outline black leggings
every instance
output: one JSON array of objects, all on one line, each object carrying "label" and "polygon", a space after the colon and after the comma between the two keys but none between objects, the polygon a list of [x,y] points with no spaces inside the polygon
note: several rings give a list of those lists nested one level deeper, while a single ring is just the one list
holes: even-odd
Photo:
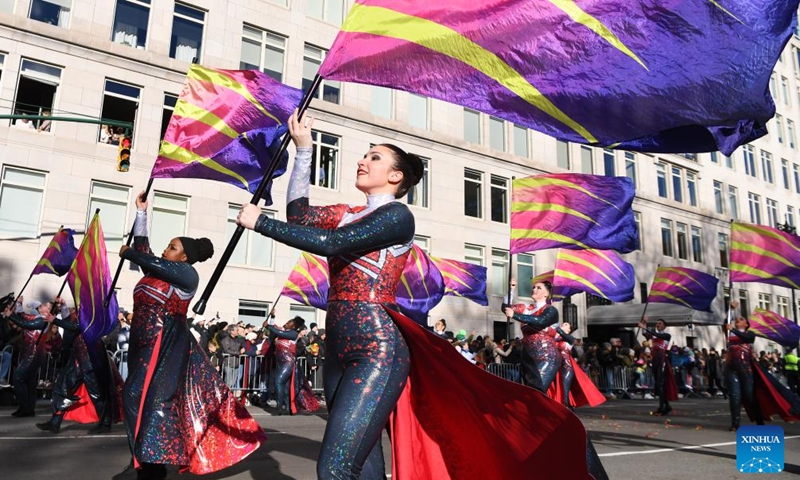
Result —
[{"label": "black leggings", "polygon": [[295,361],[291,360],[290,361],[278,362],[276,369],[275,387],[277,399],[277,407],[280,408],[285,405],[291,413],[290,384],[295,365]]},{"label": "black leggings", "polygon": [[748,408],[749,406],[754,414],[756,422],[763,425],[763,418],[758,404],[755,399],[754,384],[754,380],[752,366],[749,361],[743,361],[736,359],[727,363],[726,379],[726,383],[728,390],[731,419],[732,425],[737,426],[740,424],[741,409],[743,401]]}]

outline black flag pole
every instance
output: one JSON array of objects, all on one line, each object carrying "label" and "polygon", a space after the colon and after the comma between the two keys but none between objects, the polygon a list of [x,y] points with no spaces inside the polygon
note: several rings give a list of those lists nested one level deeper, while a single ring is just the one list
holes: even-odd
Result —
[{"label": "black flag pole", "polygon": [[[242,225],[238,225],[205,288],[200,298],[193,308],[193,312],[197,314],[204,314],[208,300],[213,292],[245,229]],[[270,164],[250,201],[251,204],[257,204],[262,197],[279,163],[279,159],[287,149],[291,138],[290,134],[286,132],[278,149],[272,157]],[[317,74],[309,88],[305,93],[298,109],[298,118],[302,116],[307,109],[322,79],[321,75]]]}]

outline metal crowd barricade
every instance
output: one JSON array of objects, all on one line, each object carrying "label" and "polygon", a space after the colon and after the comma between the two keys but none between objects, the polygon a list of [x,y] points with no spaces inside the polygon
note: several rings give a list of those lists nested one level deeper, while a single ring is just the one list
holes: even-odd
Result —
[{"label": "metal crowd barricade", "polygon": [[13,347],[10,345],[6,345],[0,352],[0,374],[2,374],[4,369],[6,372],[5,376],[0,376],[0,383],[5,386],[6,385],[10,385],[11,381],[12,362],[13,356]]},{"label": "metal crowd barricade", "polygon": [[127,379],[128,369],[128,353],[127,349],[119,349],[113,353],[112,357],[115,364],[122,379],[125,380]]},{"label": "metal crowd barricade", "polygon": [[608,377],[608,367],[604,367],[600,369],[599,375],[591,377],[598,389],[604,392],[631,398],[635,395],[640,395],[643,397],[652,392],[654,385],[654,380],[651,367],[646,367],[641,378],[636,372],[636,367],[627,367],[617,366],[612,368],[613,370],[611,376],[612,380],[609,384]]},{"label": "metal crowd barricade", "polygon": [[56,363],[59,354],[53,355],[48,351],[44,363],[39,367],[37,382],[37,389],[44,390],[51,390],[55,379],[57,367]]},{"label": "metal crowd barricade", "polygon": [[503,363],[492,363],[487,366],[486,370],[490,373],[501,378],[517,383],[522,383],[521,365],[517,364]]},{"label": "metal crowd barricade", "polygon": [[[267,359],[262,355],[253,356],[241,355],[235,356],[223,354],[220,363],[220,372],[222,379],[233,391],[260,392],[274,389],[274,366],[268,364]],[[307,380],[311,382],[312,390],[316,393],[321,393],[323,389],[321,359],[318,368],[313,371],[309,370],[306,356],[301,356],[296,359],[296,367],[305,374]]]}]

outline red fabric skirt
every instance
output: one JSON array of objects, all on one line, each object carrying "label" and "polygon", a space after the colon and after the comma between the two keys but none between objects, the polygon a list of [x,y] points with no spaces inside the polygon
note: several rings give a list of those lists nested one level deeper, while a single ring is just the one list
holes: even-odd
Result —
[{"label": "red fabric skirt", "polygon": [[[606,398],[599,390],[591,380],[583,371],[575,360],[570,355],[569,360],[571,362],[574,373],[574,377],[570,386],[569,397],[569,404],[575,408],[587,405],[591,407],[597,406],[605,402]],[[558,403],[563,403],[563,379],[560,371],[548,389],[547,395]]]}]

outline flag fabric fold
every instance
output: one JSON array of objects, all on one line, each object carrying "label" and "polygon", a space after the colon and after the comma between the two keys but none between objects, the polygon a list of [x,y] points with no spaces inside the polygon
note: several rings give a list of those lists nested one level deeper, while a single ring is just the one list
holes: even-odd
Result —
[{"label": "flag fabric fold", "polygon": [[764,309],[756,308],[749,317],[750,329],[757,335],[780,344],[787,347],[796,347],[800,341],[800,327],[792,321],[785,318],[773,312]]},{"label": "flag fabric fold", "polygon": [[624,302],[633,299],[636,280],[633,266],[623,260],[614,251],[590,250],[575,250],[559,249],[556,260],[554,275],[554,283],[563,287],[584,292],[618,302]]},{"label": "flag fabric fold", "polygon": [[711,304],[717,295],[718,285],[718,279],[711,275],[693,269],[680,267],[659,267],[656,272],[647,302],[668,303],[677,304],[696,310],[711,311]]},{"label": "flag fabric fold", "polygon": [[423,326],[427,326],[427,313],[441,301],[445,293],[445,287],[443,275],[428,255],[418,245],[414,245],[407,259],[397,290],[396,301],[401,312]]},{"label": "flag fabric fold", "polygon": [[635,192],[632,181],[626,177],[610,177],[581,174],[544,174],[513,180],[511,223],[511,254],[554,248],[615,250],[625,254],[639,248],[638,229],[633,215],[632,204]]},{"label": "flag fabric fold", "polygon": [[286,281],[281,293],[282,296],[286,296],[306,305],[321,309],[326,311],[329,285],[329,274],[328,265],[326,260],[306,252],[301,252],[301,256]]},{"label": "flag fabric fold", "polygon": [[[302,91],[280,83],[258,70],[216,70],[194,64],[190,69],[163,140],[151,174],[151,178],[199,178],[224,182],[254,193],[280,143],[280,138],[287,132],[286,121],[302,99]],[[288,155],[284,151],[273,179],[285,172]],[[265,194],[267,204],[271,204],[270,187]]]},{"label": "flag fabric fold", "polygon": [[35,275],[43,273],[61,276],[65,275],[70,269],[78,251],[74,244],[74,237],[75,231],[67,228],[60,228],[51,241],[30,275]]},{"label": "flag fabric fold", "polygon": [[623,149],[676,153],[720,150],[729,155],[739,146],[766,134],[765,124],[776,112],[768,87],[771,72],[793,31],[798,0],[659,1],[651,0],[566,1],[489,0],[481,2],[443,0],[433,3],[408,0],[356,0],[318,72],[327,79],[370,84],[403,90],[475,109],[566,141]]},{"label": "flag fabric fold", "polygon": [[800,265],[797,261],[800,257],[800,238],[767,226],[733,222],[731,228],[730,274],[732,282],[752,282],[765,283],[795,289],[800,289]]},{"label": "flag fabric fold", "polygon": [[486,293],[486,283],[487,271],[486,267],[449,259],[430,257],[434,264],[438,269],[443,277],[445,289],[444,294],[466,298],[484,306],[488,305],[488,301]]}]

